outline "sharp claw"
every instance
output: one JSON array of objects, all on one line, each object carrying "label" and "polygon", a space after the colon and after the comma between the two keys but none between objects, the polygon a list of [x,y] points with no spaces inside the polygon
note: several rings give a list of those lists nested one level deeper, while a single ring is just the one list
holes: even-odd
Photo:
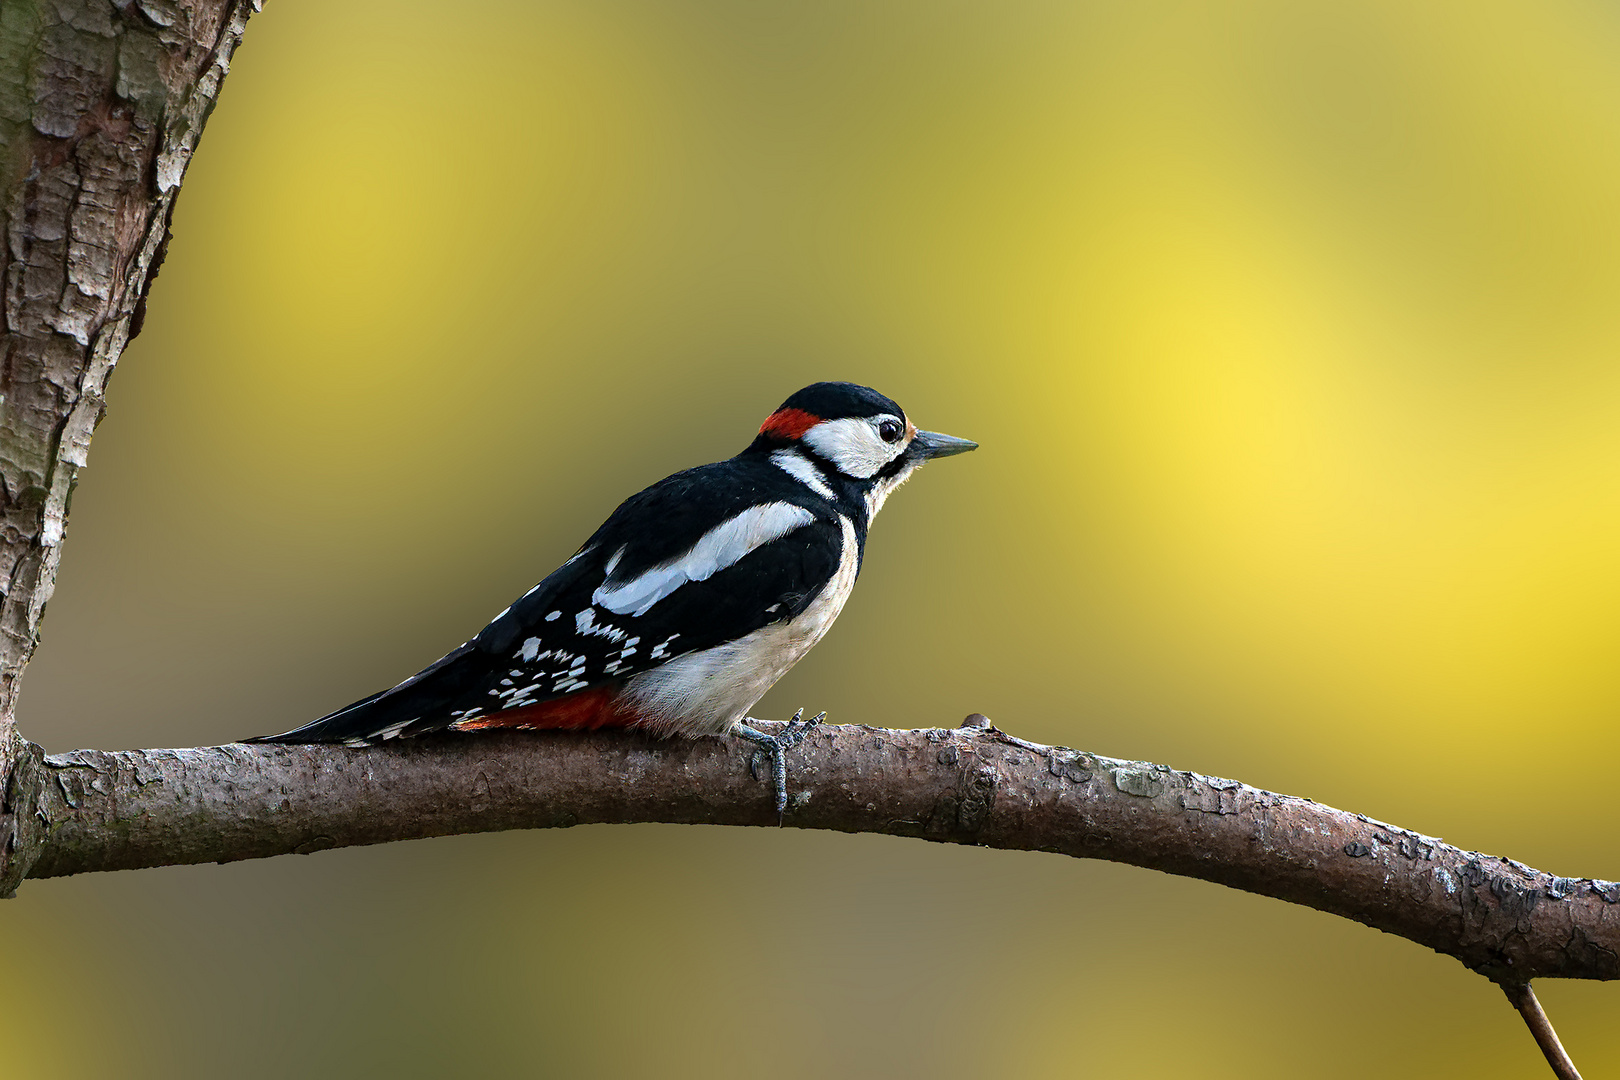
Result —
[{"label": "sharp claw", "polygon": [[735,733],[756,744],[758,751],[750,756],[750,772],[756,780],[760,779],[759,764],[761,758],[768,754],[774,783],[775,804],[780,820],[785,813],[787,802],[786,767],[785,752],[795,747],[809,735],[810,731],[826,718],[824,711],[807,721],[803,720],[803,708],[799,708],[780,733],[771,736],[750,727],[745,722],[734,729]]}]

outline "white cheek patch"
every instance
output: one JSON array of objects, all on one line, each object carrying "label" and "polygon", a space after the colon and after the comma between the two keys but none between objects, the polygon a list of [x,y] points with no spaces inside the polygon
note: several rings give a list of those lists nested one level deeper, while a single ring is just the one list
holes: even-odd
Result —
[{"label": "white cheek patch", "polygon": [[614,613],[641,617],[655,604],[688,582],[702,581],[739,561],[752,551],[812,522],[815,516],[805,508],[782,502],[775,502],[749,508],[709,531],[688,551],[627,581],[616,582],[610,577],[593,593],[592,602]]},{"label": "white cheek patch", "polygon": [[905,451],[905,442],[891,444],[884,442],[869,419],[851,417],[819,422],[802,436],[801,441],[845,474],[858,479],[869,479]]}]

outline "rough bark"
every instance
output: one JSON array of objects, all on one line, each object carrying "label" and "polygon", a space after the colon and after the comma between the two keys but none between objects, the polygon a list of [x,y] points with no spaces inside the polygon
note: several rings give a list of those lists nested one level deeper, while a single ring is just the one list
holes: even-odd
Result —
[{"label": "rough bark", "polygon": [[[824,726],[793,754],[787,825],[1059,853],[1112,860],[1207,880],[1338,914],[1430,947],[1505,985],[1551,976],[1599,979],[1620,978],[1620,883],[1554,877],[1510,860],[1460,850],[1440,840],[1315,803],[1200,774],[1029,743],[990,729],[895,730]],[[747,767],[751,748],[736,739],[656,740],[629,732],[464,734],[405,740],[375,747],[249,745],[125,752],[80,751],[46,758],[39,814],[47,836],[31,877],[261,857],[448,834],[606,822],[659,822],[777,825],[768,789]]]},{"label": "rough bark", "polygon": [[146,292],[161,259],[175,196],[251,10],[249,0],[6,0],[0,7],[0,224],[5,240],[4,319],[0,335],[0,896],[19,881],[32,853],[27,820],[16,813],[37,780],[37,756],[16,733],[13,717],[19,678],[37,643],[41,617],[54,585],[71,494],[103,407],[105,385],[125,345],[139,330]]}]

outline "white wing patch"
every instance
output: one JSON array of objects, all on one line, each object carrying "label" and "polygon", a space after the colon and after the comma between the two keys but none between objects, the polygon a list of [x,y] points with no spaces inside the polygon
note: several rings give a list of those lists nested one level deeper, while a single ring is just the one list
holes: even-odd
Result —
[{"label": "white wing patch", "polygon": [[821,496],[830,500],[835,498],[835,494],[825,481],[820,471],[798,451],[791,449],[778,449],[771,454],[771,461],[777,466]]},{"label": "white wing patch", "polygon": [[640,618],[658,602],[686,583],[705,580],[739,561],[752,551],[814,521],[814,516],[808,509],[784,502],[774,502],[747,509],[706,533],[693,547],[680,556],[654,567],[627,581],[615,583],[611,577],[593,593],[592,602],[612,612]]}]

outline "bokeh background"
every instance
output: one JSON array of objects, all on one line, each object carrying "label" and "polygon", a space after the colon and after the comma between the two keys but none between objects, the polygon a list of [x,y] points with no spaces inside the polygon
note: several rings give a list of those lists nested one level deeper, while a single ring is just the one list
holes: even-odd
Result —
[{"label": "bokeh background", "polygon": [[[926,426],[980,440],[983,450],[930,468],[888,505],[859,589],[833,634],[764,701],[764,716],[825,707],[837,722],[950,726],[977,710],[1023,737],[1193,768],[1340,805],[1563,874],[1620,878],[1613,802],[1620,681],[1620,14],[1599,0],[1100,2],[275,3],[254,19],[186,183],[145,331],[124,356],[75,504],[60,584],[22,698],[24,733],[51,749],[205,744],[288,728],[399,679],[458,643],[567,555],[622,497],[672,470],[732,454],[789,391],[824,377],[875,384]],[[1114,865],[857,836],[640,825],[455,838],[218,867],[179,868],[28,883],[0,920],[5,984],[28,991],[0,1011],[0,1043],[38,1056],[11,1075],[64,1077],[633,1076],[1530,1076],[1545,1067],[1500,993],[1450,960],[1347,922],[1219,887]],[[1548,982],[1541,996],[1589,1077],[1620,1069],[1620,988]]]}]

